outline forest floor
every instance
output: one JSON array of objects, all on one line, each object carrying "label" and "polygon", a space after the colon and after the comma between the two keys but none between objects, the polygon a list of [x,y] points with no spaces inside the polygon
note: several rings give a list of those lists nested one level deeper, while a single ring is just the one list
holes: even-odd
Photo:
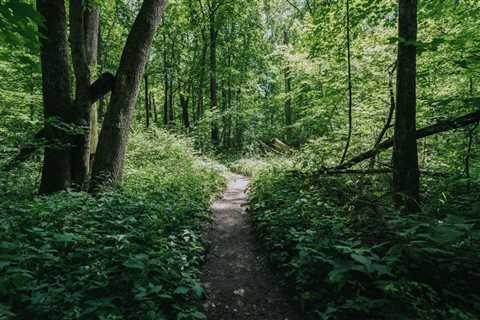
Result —
[{"label": "forest floor", "polygon": [[202,274],[202,283],[206,292],[206,300],[203,306],[209,320],[244,320],[248,319],[277,320],[291,320],[300,319],[284,294],[275,277],[269,269],[256,243],[254,233],[249,221],[245,207],[248,202],[246,191],[249,181],[246,177],[232,174],[229,178],[228,186],[222,197],[212,205],[213,221],[208,231],[207,237],[210,243],[210,247]]}]

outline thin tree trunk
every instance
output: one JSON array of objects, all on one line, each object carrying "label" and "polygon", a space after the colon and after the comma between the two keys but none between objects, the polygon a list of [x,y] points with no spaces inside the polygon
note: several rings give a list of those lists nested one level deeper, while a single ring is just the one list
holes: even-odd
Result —
[{"label": "thin tree trunk", "polygon": [[145,98],[144,96],[145,102],[145,108],[146,124],[146,128],[149,128],[150,126],[150,109],[149,102],[150,104],[149,97],[149,91],[148,80],[148,76],[146,73],[144,77],[145,89]]},{"label": "thin tree trunk", "polygon": [[154,119],[154,123],[157,124],[158,122],[157,106],[156,104],[155,97],[153,93],[151,93],[150,96],[150,100],[152,104],[153,113]]},{"label": "thin tree trunk", "polygon": [[[393,79],[397,64],[396,60],[390,69],[389,67],[388,76],[388,93],[389,97],[390,105],[389,111],[384,126],[381,131],[376,140],[374,146],[374,148],[380,144],[388,130],[392,125],[393,116],[395,111],[396,106]],[[370,164],[370,168],[373,168],[375,165],[376,157],[372,157]]]},{"label": "thin tree trunk", "polygon": [[164,33],[163,35],[163,40],[164,46],[163,53],[164,75],[164,109],[163,107],[164,114],[163,121],[165,128],[168,124],[168,119],[169,121],[168,113],[169,107],[168,109],[169,103],[169,78],[168,57],[167,52],[166,37]]},{"label": "thin tree trunk", "polygon": [[[467,146],[465,152],[465,159],[464,157],[465,166],[464,171],[467,178],[470,178],[470,165],[472,153],[475,137],[475,132],[478,126],[478,122],[476,124],[467,130],[467,140],[468,138]],[[469,82],[469,94],[472,99],[474,99],[474,90],[473,77],[470,77]]]},{"label": "thin tree trunk", "polygon": [[214,114],[213,117],[211,132],[211,140],[213,145],[217,146],[219,142],[219,132],[218,125],[215,112],[217,111],[217,63],[217,37],[218,33],[216,29],[215,17],[215,13],[210,13],[210,71],[210,101],[211,109]]},{"label": "thin tree trunk", "polygon": [[189,100],[188,96],[185,95],[184,92],[180,92],[180,101],[182,112],[182,123],[186,130],[188,131],[190,127],[189,110],[188,109],[189,104]]},{"label": "thin tree trunk", "polygon": [[116,77],[115,89],[112,94],[110,104],[102,126],[96,158],[94,163],[92,176],[93,182],[93,190],[97,189],[103,182],[116,183],[122,178],[123,168],[133,110],[138,96],[140,83],[142,78],[154,35],[160,22],[162,13],[167,0],[144,0],[143,4],[130,32],[124,49]]},{"label": "thin tree trunk", "polygon": [[[292,129],[291,127],[293,123],[292,107],[291,90],[291,75],[290,68],[287,60],[286,65],[284,72],[284,87],[286,98],[284,104],[285,121],[286,131],[286,141],[289,142],[292,137]],[[283,43],[287,48],[289,44],[289,38],[288,31],[284,29],[284,36]]]},{"label": "thin tree trunk", "polygon": [[175,121],[174,102],[174,95],[173,80],[173,76],[174,75],[170,74],[169,89],[170,87],[168,102],[168,125],[172,127],[176,126],[175,125]]},{"label": "thin tree trunk", "polygon": [[351,29],[350,22],[350,1],[348,0],[346,2],[347,27],[347,57],[348,79],[348,134],[346,143],[345,147],[340,163],[341,165],[345,160],[350,146],[353,128],[353,118],[352,111],[353,113],[352,107],[353,109],[352,102],[352,85],[351,62],[351,50],[350,27]]},{"label": "thin tree trunk", "polygon": [[205,74],[206,64],[208,45],[206,40],[205,31],[202,30],[202,34],[203,44],[201,56],[200,67],[200,72],[198,85],[197,92],[197,114],[196,119],[199,120],[203,115],[204,110],[203,104],[205,80]]},{"label": "thin tree trunk", "polygon": [[68,63],[66,13],[64,0],[37,0],[37,9],[45,20],[39,29],[40,33],[41,55],[42,81],[45,127],[45,135],[48,145],[45,147],[41,181],[39,190],[40,194],[48,194],[67,189],[71,184],[71,170],[69,140],[69,136],[62,127],[69,122],[68,112],[72,105],[70,75]]},{"label": "thin tree trunk", "polygon": [[419,175],[418,158],[416,138],[416,52],[417,26],[417,0],[399,0],[399,34],[398,57],[397,86],[397,99],[393,159],[393,187],[395,204],[405,213],[414,213],[419,211]]}]

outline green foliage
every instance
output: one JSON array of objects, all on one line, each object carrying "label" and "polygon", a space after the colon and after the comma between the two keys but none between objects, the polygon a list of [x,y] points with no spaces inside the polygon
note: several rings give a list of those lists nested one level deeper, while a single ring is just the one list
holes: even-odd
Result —
[{"label": "green foliage", "polygon": [[[161,131],[144,133],[133,133],[126,168],[124,184],[120,190],[107,191],[94,197],[84,193],[65,192],[49,197],[41,197],[23,194],[23,198],[18,197],[21,188],[26,193],[24,186],[16,186],[17,192],[7,189],[16,187],[14,182],[3,186],[3,181],[29,181],[24,169],[14,176],[0,177],[0,229],[0,319],[203,319],[204,315],[195,308],[196,301],[204,294],[198,280],[198,270],[205,245],[200,237],[200,223],[206,216],[211,197],[223,188],[224,180],[212,166],[201,161],[185,141]],[[35,184],[36,176],[30,171],[31,186]]]},{"label": "green foliage", "polygon": [[[480,220],[477,212],[480,205],[479,182],[467,181],[430,181],[437,186],[429,190],[422,215],[399,215],[390,205],[390,190],[383,188],[386,180],[361,177],[317,177],[281,166],[275,166],[263,171],[254,178],[251,197],[251,205],[256,231],[271,261],[286,277],[297,300],[312,319],[477,319],[480,314],[480,291],[473,283],[479,283]],[[468,187],[472,193],[462,193]]]}]

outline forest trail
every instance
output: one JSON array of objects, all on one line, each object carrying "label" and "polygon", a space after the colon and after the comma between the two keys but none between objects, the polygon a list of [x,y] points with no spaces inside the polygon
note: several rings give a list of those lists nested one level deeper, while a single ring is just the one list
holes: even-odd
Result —
[{"label": "forest trail", "polygon": [[259,253],[252,228],[249,223],[247,213],[244,207],[248,201],[246,191],[249,181],[246,177],[232,174],[229,178],[228,186],[221,199],[217,200],[212,206],[213,220],[208,236],[210,243],[210,248],[202,274],[202,283],[206,292],[205,312],[209,320],[291,320],[300,319],[295,313],[281,289]]}]

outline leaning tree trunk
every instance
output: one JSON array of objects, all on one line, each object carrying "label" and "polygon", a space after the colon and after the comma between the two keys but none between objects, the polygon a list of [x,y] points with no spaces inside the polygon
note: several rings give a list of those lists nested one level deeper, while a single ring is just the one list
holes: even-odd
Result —
[{"label": "leaning tree trunk", "polygon": [[69,187],[71,183],[71,173],[70,152],[68,134],[64,128],[64,124],[69,122],[68,113],[72,103],[71,98],[71,88],[67,49],[67,35],[66,14],[64,0],[37,0],[37,8],[40,14],[44,17],[45,21],[40,27],[41,60],[45,130],[45,135],[47,142],[45,149],[41,181],[39,190],[40,194],[48,194],[63,190]]},{"label": "leaning tree trunk", "polygon": [[393,163],[393,183],[394,199],[395,203],[402,211],[411,213],[419,211],[419,174],[418,159],[416,137],[416,52],[417,26],[417,0],[399,0],[399,35],[398,58],[397,83],[397,98],[394,140]]},{"label": "leaning tree trunk", "polygon": [[96,190],[102,183],[117,183],[122,177],[124,161],[128,140],[128,136],[134,108],[138,95],[141,81],[145,68],[153,38],[160,22],[162,13],[167,0],[145,0],[129,34],[120,62],[116,77],[115,88],[112,94],[110,104],[105,117],[100,135],[96,158],[93,166],[91,190]]}]

